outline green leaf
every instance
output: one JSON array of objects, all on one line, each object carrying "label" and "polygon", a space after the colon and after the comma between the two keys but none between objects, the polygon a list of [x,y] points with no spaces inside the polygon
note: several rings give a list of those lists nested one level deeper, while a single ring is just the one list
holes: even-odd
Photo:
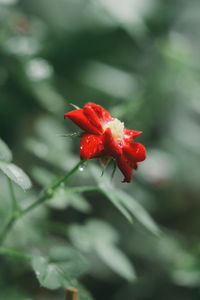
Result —
[{"label": "green leaf", "polygon": [[91,219],[93,220],[88,221],[84,228],[86,232],[88,235],[88,237],[92,239],[92,245],[95,240],[99,241],[99,237],[103,243],[107,243],[106,242],[110,243],[114,243],[118,241],[119,237],[117,232],[115,228],[114,228],[109,224],[107,222],[96,219]]},{"label": "green leaf", "polygon": [[33,257],[32,262],[32,266],[37,278],[42,286],[51,289],[56,289],[62,286],[66,288],[68,286],[72,285],[75,278],[81,275],[87,271],[88,266],[85,260],[76,250],[71,247],[61,246],[57,246],[52,248],[49,252],[49,257],[37,256]]},{"label": "green leaf", "polygon": [[121,213],[130,223],[133,223],[133,219],[130,213],[127,208],[122,205],[120,200],[114,195],[114,190],[112,189],[104,188],[106,189],[102,188],[101,189],[102,193],[104,194]]},{"label": "green leaf", "polygon": [[72,103],[69,103],[70,105],[76,109],[80,109],[80,107]]},{"label": "green leaf", "polygon": [[51,173],[51,172],[44,168],[36,166],[34,166],[31,171],[31,174],[36,181],[41,185],[45,187],[50,185],[53,181],[55,179],[55,175]]},{"label": "green leaf", "polygon": [[134,280],[136,277],[134,269],[131,263],[127,257],[125,256],[121,250],[112,245],[107,243],[103,244],[99,242],[96,246],[96,250],[102,260],[115,272],[126,279],[130,281]]},{"label": "green leaf", "polygon": [[54,264],[50,264],[48,261],[48,259],[41,256],[34,256],[32,260],[32,266],[37,278],[42,286],[51,289],[55,289],[59,288],[62,284],[63,281],[58,269],[56,265]]},{"label": "green leaf", "polygon": [[69,246],[56,246],[51,248],[49,252],[49,256],[50,260],[54,262],[61,271],[62,269],[63,275],[64,273],[68,279],[68,277],[72,278],[76,278],[80,276],[85,273],[88,269],[88,265],[86,260],[85,259],[78,251],[73,248]]},{"label": "green leaf", "polygon": [[84,225],[71,225],[68,230],[70,238],[75,245],[79,248],[84,251],[91,251],[93,248],[94,244],[98,244],[100,240],[101,244],[110,243],[114,243],[118,241],[118,234],[116,230],[110,225],[106,222],[94,219],[92,219]]},{"label": "green leaf", "polygon": [[127,280],[134,280],[136,276],[135,277],[135,272],[133,267],[131,263],[126,256],[122,252],[115,244],[118,240],[118,235],[116,230],[109,224],[105,222],[94,219],[95,220],[91,220],[84,225],[74,225],[69,228],[69,235],[73,243],[82,250],[88,252],[95,251],[99,256],[105,263],[107,265],[115,272]]},{"label": "green leaf", "polygon": [[84,199],[85,198],[77,193],[68,193],[66,192],[68,191],[61,188],[60,189],[56,191],[52,198],[48,201],[48,205],[54,208],[59,209],[64,209],[68,207],[72,207],[77,210],[84,213],[89,213],[87,212],[91,211],[91,207],[88,202]]},{"label": "green leaf", "polygon": [[[59,150],[63,151],[63,147],[64,149],[66,145],[66,141],[63,139],[57,137],[57,134],[64,131],[64,129],[61,125],[60,122],[58,122],[53,118],[49,116],[45,117],[42,117],[38,119],[35,125],[35,128],[38,135],[43,143],[49,147],[50,146],[51,146],[56,149]],[[52,149],[48,149],[49,152]]]},{"label": "green leaf", "polygon": [[70,201],[70,205],[75,209],[81,212],[86,213],[90,212],[92,209],[90,205],[85,199],[85,198],[80,195],[79,196],[76,192],[76,194],[70,194],[70,198],[69,196]]},{"label": "green leaf", "polygon": [[90,169],[92,173],[93,177],[97,182],[99,186],[99,189],[112,203],[124,216],[131,224],[133,221],[133,216],[144,226],[150,231],[157,236],[160,232],[160,230],[146,210],[132,197],[126,193],[121,190],[115,188],[106,175],[105,173],[104,177],[100,177],[100,175],[99,168],[90,165]]},{"label": "green leaf", "polygon": [[99,187],[99,191],[100,191],[109,199],[112,203],[121,213],[131,224],[133,221],[133,219],[131,215],[127,209],[122,205],[118,198],[115,197],[113,192],[115,189],[109,177],[108,177],[105,173],[103,177],[99,176],[101,175],[101,171],[100,168],[97,167],[93,165],[94,166],[90,166],[89,169],[91,172],[93,177],[97,183]]},{"label": "green leaf", "polygon": [[[50,83],[48,82],[41,81],[36,83],[31,86],[32,90],[40,104],[48,111],[49,111],[55,114],[59,114],[64,110],[65,106],[65,101],[63,98],[52,85],[48,84]],[[55,104],[56,101],[56,106]]]},{"label": "green leaf", "polygon": [[119,199],[120,203],[128,210],[132,213],[133,216],[145,227],[154,234],[157,235],[161,234],[160,233],[160,230],[156,224],[146,210],[132,197],[126,193],[120,190],[113,190],[112,193],[115,198]]},{"label": "green leaf", "polygon": [[24,172],[23,170],[14,164],[10,163],[0,162],[0,168],[7,177],[8,177],[17,184],[23,189],[25,190],[31,188],[31,182],[29,178]]},{"label": "green leaf", "polygon": [[11,151],[2,139],[0,137],[0,161],[7,162],[7,163],[11,162],[12,158],[12,153]]}]

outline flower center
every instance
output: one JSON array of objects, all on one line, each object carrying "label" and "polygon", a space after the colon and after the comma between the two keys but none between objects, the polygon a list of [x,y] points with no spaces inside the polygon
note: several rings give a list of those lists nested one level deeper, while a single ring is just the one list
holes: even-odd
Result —
[{"label": "flower center", "polygon": [[107,128],[110,128],[114,139],[117,140],[121,140],[123,136],[124,124],[124,123],[120,121],[116,118],[114,120],[110,121],[103,125],[104,132]]}]

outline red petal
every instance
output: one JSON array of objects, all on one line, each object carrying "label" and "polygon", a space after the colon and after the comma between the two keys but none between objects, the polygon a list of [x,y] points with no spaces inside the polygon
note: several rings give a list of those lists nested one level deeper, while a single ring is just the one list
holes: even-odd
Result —
[{"label": "red petal", "polygon": [[67,117],[71,119],[75,124],[85,131],[89,133],[97,134],[101,134],[102,133],[101,130],[100,130],[91,123],[83,112],[83,109],[79,109],[72,111],[65,114],[64,116],[65,118]]},{"label": "red petal", "polygon": [[125,128],[124,129],[124,138],[127,139],[134,139],[139,135],[143,132],[142,131],[138,131],[132,130]]},{"label": "red petal", "polygon": [[145,160],[146,156],[146,150],[144,146],[142,144],[134,142],[132,142],[125,144],[123,147],[123,152],[125,156],[129,161],[130,163],[134,165],[136,162],[140,162],[144,160]]},{"label": "red petal", "polygon": [[103,132],[104,131],[99,118],[98,116],[91,106],[87,105],[86,104],[83,108],[83,112],[91,124],[95,126],[102,134]]},{"label": "red petal", "polygon": [[105,138],[105,142],[104,140],[105,146],[105,150],[106,154],[113,157],[114,158],[115,158],[122,154],[122,149],[114,139],[110,128],[107,128],[104,134]]},{"label": "red petal", "polygon": [[104,136],[102,135],[84,134],[82,138],[81,137],[80,155],[81,159],[88,159],[97,157],[101,157],[104,149]]},{"label": "red petal", "polygon": [[132,167],[128,162],[123,155],[122,155],[117,158],[117,164],[119,168],[125,177],[124,178],[123,182],[131,182],[132,174]]},{"label": "red petal", "polygon": [[90,102],[85,105],[88,106],[92,108],[95,112],[100,120],[101,121],[104,123],[105,123],[112,120],[112,117],[110,115],[102,106],[94,104],[95,103]]}]

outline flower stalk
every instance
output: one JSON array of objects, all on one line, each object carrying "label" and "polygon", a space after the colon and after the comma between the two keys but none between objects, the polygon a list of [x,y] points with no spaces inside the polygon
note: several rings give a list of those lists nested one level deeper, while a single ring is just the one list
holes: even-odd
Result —
[{"label": "flower stalk", "polygon": [[11,195],[12,205],[12,213],[0,236],[0,245],[2,245],[9,232],[10,232],[14,225],[17,220],[40,205],[46,201],[51,198],[56,189],[58,189],[60,185],[68,180],[79,168],[84,162],[85,161],[79,161],[73,168],[49,187],[44,190],[41,195],[36,201],[26,208],[22,210],[21,211],[16,201],[12,184],[9,179],[9,186]]},{"label": "flower stalk", "polygon": [[12,213],[14,214],[20,211],[20,209],[17,202],[14,191],[13,186],[13,185],[10,179],[8,177],[8,184],[10,192],[11,199],[12,203]]}]

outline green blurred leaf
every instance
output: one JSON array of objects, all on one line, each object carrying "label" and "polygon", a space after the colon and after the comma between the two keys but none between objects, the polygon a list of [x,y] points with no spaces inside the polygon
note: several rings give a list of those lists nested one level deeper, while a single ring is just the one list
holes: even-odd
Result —
[{"label": "green blurred leaf", "polygon": [[78,251],[73,248],[69,246],[55,246],[50,249],[49,253],[49,257],[51,261],[55,262],[57,266],[61,269],[68,279],[69,276],[70,278],[75,278],[80,276],[85,273],[88,269],[88,265],[86,260],[85,259]]},{"label": "green blurred leaf", "polygon": [[91,165],[89,168],[93,177],[97,183],[99,187],[99,191],[103,193],[108,200],[110,200],[112,203],[121,213],[131,224],[133,220],[133,219],[127,208],[123,206],[118,198],[116,197],[115,196],[113,192],[115,189],[115,188],[112,183],[110,178],[105,174],[103,176],[99,176],[101,175],[101,170],[97,166]]},{"label": "green blurred leaf", "polygon": [[131,280],[135,279],[135,272],[133,266],[129,260],[115,244],[118,240],[118,235],[115,229],[109,224],[105,222],[98,220],[93,219],[88,222],[84,225],[74,225],[69,228],[69,234],[72,241],[77,247],[84,251],[95,251],[99,256],[105,263],[107,265],[115,272],[127,280]]},{"label": "green blurred leaf", "polygon": [[115,193],[114,195],[114,190],[112,189],[104,188],[106,189],[102,188],[101,189],[103,193],[112,203],[122,214],[130,223],[133,223],[133,219],[130,213],[126,207],[122,205],[122,204],[118,197],[116,197]]},{"label": "green blurred leaf", "polygon": [[92,209],[91,205],[86,201],[84,197],[77,194],[70,194],[70,198],[69,196],[70,201],[70,205],[75,209],[81,212],[87,213],[91,211]]},{"label": "green blurred leaf", "polygon": [[37,278],[42,286],[51,289],[56,289],[60,287],[63,283],[63,279],[59,272],[59,270],[55,264],[49,264],[48,259],[45,258],[41,256],[34,256],[32,260],[32,266]]},{"label": "green blurred leaf", "polygon": [[150,231],[154,234],[157,235],[161,232],[160,231],[158,227],[146,210],[132,197],[130,195],[123,191],[115,188],[106,175],[105,173],[103,177],[100,177],[100,175],[99,168],[92,166],[90,169],[94,178],[95,178],[97,182],[100,187],[100,190],[126,218],[129,222],[133,223],[133,216],[144,226]]},{"label": "green blurred leaf", "polygon": [[[45,81],[39,81],[39,82],[32,84],[32,90],[35,95],[40,103],[46,110],[51,112],[55,114],[55,113],[60,114],[64,110],[65,106],[65,101],[53,85]],[[55,104],[56,101],[56,106]]]},{"label": "green blurred leaf", "polygon": [[115,243],[118,241],[119,237],[119,236],[115,228],[114,228],[109,224],[107,222],[96,219],[91,219],[93,220],[89,220],[85,226],[85,229],[88,234],[88,237],[92,239],[92,243],[95,240],[99,241],[99,238],[103,241],[107,243]]},{"label": "green blurred leaf", "polygon": [[87,68],[86,65],[80,73],[80,81],[87,85],[103,92],[104,93],[114,97],[122,99],[127,98],[134,93],[137,88],[137,84],[136,79],[127,72],[106,64],[96,61],[87,62]]},{"label": "green blurred leaf", "polygon": [[52,182],[54,178],[55,180],[55,175],[51,173],[51,172],[44,168],[36,166],[34,166],[31,171],[31,174],[36,181],[41,185],[45,187],[46,186],[50,185]]},{"label": "green blurred leaf", "polygon": [[84,251],[88,251],[93,248],[94,244],[98,244],[100,240],[102,244],[109,243],[114,243],[118,241],[118,235],[116,230],[109,224],[103,221],[93,219],[89,221],[84,225],[73,225],[69,227],[69,234],[72,241],[76,246]]},{"label": "green blurred leaf", "polygon": [[7,162],[7,163],[11,162],[12,158],[12,153],[11,151],[2,139],[0,137],[0,161]]},{"label": "green blurred leaf", "polygon": [[115,272],[126,279],[131,281],[135,279],[136,277],[135,272],[133,266],[129,260],[121,250],[117,248],[112,245],[106,243],[102,244],[103,243],[98,243],[95,248],[101,259]]},{"label": "green blurred leaf", "polygon": [[73,284],[73,279],[81,275],[87,271],[87,264],[85,260],[76,250],[71,247],[61,246],[54,246],[49,252],[49,257],[37,256],[33,257],[32,262],[32,266],[37,278],[42,286],[51,289],[56,289],[60,287],[66,287]]},{"label": "green blurred leaf", "polygon": [[121,190],[113,190],[112,192],[115,198],[119,199],[119,200],[124,207],[129,210],[134,217],[145,227],[154,234],[157,235],[160,233],[160,230],[156,224],[146,210],[132,197],[126,193]]},{"label": "green blurred leaf", "polygon": [[31,188],[31,182],[28,176],[28,175],[25,174],[23,170],[14,164],[10,163],[0,162],[0,168],[4,173],[7,176],[18,185],[23,189],[25,190]]},{"label": "green blurred leaf", "polygon": [[77,210],[81,212],[87,213],[91,211],[91,207],[89,203],[85,200],[85,198],[77,193],[68,193],[66,192],[68,191],[61,188],[60,189],[56,191],[52,198],[48,201],[48,205],[54,208],[59,209],[65,209],[68,207],[72,207]]}]

